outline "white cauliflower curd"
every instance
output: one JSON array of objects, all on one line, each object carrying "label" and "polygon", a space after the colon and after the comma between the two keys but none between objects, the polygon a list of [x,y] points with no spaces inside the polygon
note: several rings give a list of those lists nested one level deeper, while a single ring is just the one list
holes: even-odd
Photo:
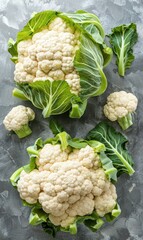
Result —
[{"label": "white cauliflower curd", "polygon": [[36,160],[37,168],[29,173],[27,173],[23,170],[20,175],[20,178],[17,184],[17,188],[21,198],[30,204],[34,204],[38,202],[41,204],[42,208],[49,216],[50,221],[56,226],[67,227],[74,222],[76,217],[81,216],[89,215],[95,210],[99,216],[103,216],[113,210],[116,204],[117,195],[116,194],[116,188],[107,178],[104,171],[101,166],[99,154],[95,153],[94,149],[88,145],[84,148],[78,149],[67,148],[65,151],[61,150],[60,144],[53,145],[48,143],[39,151],[39,155]]},{"label": "white cauliflower curd", "polygon": [[65,80],[69,85],[72,93],[78,94],[80,90],[80,79],[74,67],[73,62],[76,50],[79,48],[79,34],[78,30],[74,29],[74,27],[70,27],[62,18],[57,17],[49,23],[44,29],[39,32],[34,34],[32,38],[27,40],[21,41],[19,42],[17,47],[18,53],[18,61],[15,67],[14,78],[15,81],[20,83],[25,82],[29,83],[34,82],[40,80],[48,80],[52,81],[57,80]]}]

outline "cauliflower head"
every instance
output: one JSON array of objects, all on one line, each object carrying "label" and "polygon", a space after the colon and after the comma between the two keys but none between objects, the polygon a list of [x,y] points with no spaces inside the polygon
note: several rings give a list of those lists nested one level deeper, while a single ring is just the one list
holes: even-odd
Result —
[{"label": "cauliflower head", "polygon": [[25,137],[31,134],[32,132],[28,125],[29,121],[33,121],[35,117],[35,113],[34,112],[31,108],[20,105],[19,106],[13,107],[11,111],[9,112],[5,118],[4,117],[3,123],[5,127],[8,131],[14,131],[20,139],[21,138]]},{"label": "cauliflower head", "polygon": [[115,92],[110,94],[107,98],[107,102],[105,106],[104,105],[104,110],[103,110],[106,117],[111,121],[118,121],[118,122],[124,131],[125,130],[133,124],[132,117],[132,115],[135,111],[137,107],[138,101],[137,97],[131,93],[128,93],[124,91],[118,91],[120,92]]},{"label": "cauliflower head", "polygon": [[[36,14],[30,19],[26,25],[17,35],[16,43],[11,38],[8,43],[9,47],[8,49],[12,56],[11,60],[16,64],[14,74],[14,78],[17,88],[14,88],[13,95],[18,98],[30,100],[34,106],[43,110],[42,113],[45,119],[46,118],[50,117],[48,116],[61,114],[70,110],[69,116],[72,118],[79,118],[83,115],[87,105],[88,98],[100,95],[106,90],[107,84],[107,80],[103,70],[106,65],[111,61],[112,51],[104,42],[105,33],[102,26],[97,16],[88,12],[78,11],[74,13],[66,13],[48,10]],[[94,32],[90,30],[94,28]]]},{"label": "cauliflower head", "polygon": [[43,211],[47,213],[51,222],[56,226],[60,226],[66,228],[75,221],[76,218],[92,214],[95,210],[99,216],[103,216],[113,210],[116,204],[117,195],[115,186],[110,182],[101,166],[100,157],[98,153],[96,153],[92,147],[88,145],[80,149],[76,149],[69,147],[62,151],[60,144],[54,144],[46,143],[43,148],[38,151],[38,155],[36,158],[36,163],[37,169],[34,170],[28,173],[23,170],[20,175],[19,180],[17,184],[17,188],[21,198],[30,204],[40,203]]}]

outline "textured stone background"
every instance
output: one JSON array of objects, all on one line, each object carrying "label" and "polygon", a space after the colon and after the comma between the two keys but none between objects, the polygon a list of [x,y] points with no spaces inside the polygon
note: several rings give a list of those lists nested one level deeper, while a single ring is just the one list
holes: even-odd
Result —
[{"label": "textured stone background", "polygon": [[[136,22],[139,35],[139,40],[134,49],[136,58],[130,70],[128,70],[124,79],[119,77],[117,73],[117,69],[115,65],[115,59],[113,59],[111,64],[105,70],[109,83],[108,89],[103,96],[89,100],[88,109],[83,117],[79,120],[69,120],[67,113],[57,118],[65,126],[66,130],[74,136],[85,136],[88,131],[100,120],[104,118],[102,114],[102,106],[104,105],[106,97],[109,93],[115,90],[120,90],[124,89],[133,92],[139,99],[139,105],[135,119],[135,124],[126,133],[129,139],[129,148],[134,158],[136,171],[133,177],[122,176],[117,185],[119,200],[118,200],[122,209],[122,213],[118,220],[113,223],[105,225],[101,230],[96,233],[92,233],[85,227],[81,225],[79,227],[77,236],[71,236],[65,233],[59,233],[55,240],[80,240],[84,239],[89,240],[143,240],[143,144],[143,88],[143,1],[141,0],[61,0],[0,0],[0,240],[52,240],[52,238],[42,231],[41,227],[33,227],[28,225],[29,208],[23,207],[15,189],[10,185],[9,180],[10,175],[19,167],[28,162],[28,156],[26,152],[26,148],[33,143],[35,139],[41,136],[45,138],[52,135],[48,128],[48,121],[42,119],[40,111],[36,110],[36,121],[32,124],[33,134],[26,139],[20,140],[13,134],[7,132],[4,128],[2,122],[4,117],[11,108],[16,105],[22,102],[12,97],[11,92],[14,86],[13,79],[14,64],[10,60],[7,51],[7,42],[10,36],[15,38],[17,31],[23,27],[33,11],[39,11],[47,9],[51,9],[65,11],[73,11],[79,9],[84,9],[91,12],[96,13],[99,17],[107,33],[109,33],[111,28],[120,24],[125,23]],[[23,103],[27,106],[31,106],[29,103]]]}]

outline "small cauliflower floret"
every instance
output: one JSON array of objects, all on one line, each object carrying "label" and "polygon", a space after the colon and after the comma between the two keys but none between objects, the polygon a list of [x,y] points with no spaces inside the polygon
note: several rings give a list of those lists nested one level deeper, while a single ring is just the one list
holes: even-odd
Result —
[{"label": "small cauliflower floret", "polygon": [[53,52],[49,51],[45,52],[41,52],[37,53],[37,58],[38,62],[42,61],[43,60],[52,60],[54,55]]},{"label": "small cauliflower floret", "polygon": [[44,61],[40,61],[38,64],[39,69],[41,69],[41,71],[45,72],[43,73],[48,73],[52,68],[53,64],[52,61],[48,60],[42,60]]},{"label": "small cauliflower floret", "polygon": [[28,73],[35,76],[37,69],[38,65],[37,61],[34,61],[30,58],[28,57],[24,59],[23,66],[24,70]]},{"label": "small cauliflower floret", "polygon": [[89,214],[91,214],[93,212],[94,208],[94,204],[93,195],[91,194],[88,195],[84,197],[80,197],[82,198],[74,204],[66,211],[70,216],[74,217],[79,216],[83,216]]},{"label": "small cauliflower floret", "polygon": [[73,160],[80,161],[84,167],[85,166],[87,168],[93,168],[95,169],[99,167],[100,166],[99,157],[97,154],[98,153],[95,153],[93,148],[88,145],[84,148],[79,149],[81,150],[77,149],[74,149],[73,152],[70,153],[69,156],[68,160]]},{"label": "small cauliflower floret", "polygon": [[104,191],[103,194],[98,197],[95,198],[95,208],[97,212],[98,215],[102,217],[106,214],[112,211],[114,208],[116,204],[117,194],[116,195],[116,190],[115,186],[111,183],[110,182],[108,190],[107,188],[105,193]]},{"label": "small cauliflower floret", "polygon": [[69,56],[70,57],[74,52],[74,47],[69,44],[65,44],[63,47],[62,51],[62,55],[68,57]]},{"label": "small cauliflower floret", "polygon": [[28,55],[33,61],[37,61],[37,46],[34,44],[28,47]]},{"label": "small cauliflower floret", "polygon": [[34,78],[33,82],[38,81],[44,81],[49,80],[50,81],[54,81],[53,78],[49,77],[48,75],[47,77],[47,74],[40,70],[37,70],[36,74],[36,78]]},{"label": "small cauliflower floret", "polygon": [[50,31],[51,30],[59,32],[64,32],[66,28],[66,23],[62,20],[64,19],[62,19],[58,17],[56,18],[50,23],[48,27]]},{"label": "small cauliflower floret", "polygon": [[74,71],[72,73],[68,74],[65,75],[65,80],[69,85],[71,89],[71,92],[75,94],[78,94],[80,90],[80,79],[78,74]]},{"label": "small cauliflower floret", "polygon": [[92,192],[94,196],[100,196],[103,192],[106,186],[106,182],[108,182],[104,171],[102,168],[100,168],[95,171],[91,170],[91,180],[93,184],[93,187]]},{"label": "small cauliflower floret", "polygon": [[123,130],[125,130],[130,127],[133,123],[132,119],[132,115],[135,111],[137,107],[138,101],[138,100],[135,95],[131,94],[133,93],[128,93],[124,91],[118,91],[120,92],[115,92],[110,94],[107,99],[107,103],[104,107],[104,113],[107,118],[112,121],[118,121],[119,124]]},{"label": "small cauliflower floret", "polygon": [[63,227],[67,227],[74,222],[75,218],[76,217],[69,217],[68,214],[64,213],[66,214],[62,214],[64,215],[58,217],[51,214],[49,214],[49,218],[52,223],[56,226],[61,225]]},{"label": "small cauliflower floret", "polygon": [[20,105],[13,108],[12,109],[7,115],[4,119],[3,124],[4,124],[6,129],[10,131],[14,131],[18,136],[20,138],[26,137],[27,136],[31,134],[32,132],[28,125],[29,120],[30,121],[33,121],[35,117],[35,113],[34,112],[31,108]]},{"label": "small cauliflower floret", "polygon": [[19,194],[20,192],[20,197],[26,201],[30,204],[32,204],[36,203],[39,196],[40,191],[39,178],[39,172],[40,171],[36,170],[31,171],[33,172],[27,173],[23,170],[20,175],[20,180],[18,182],[17,187]]},{"label": "small cauliflower floret", "polygon": [[45,193],[46,192],[41,192],[39,195],[39,201],[42,206],[43,210],[47,213],[54,213],[54,216],[61,216],[65,213],[66,209],[70,206],[69,205],[67,202],[61,203],[60,204],[57,200],[57,199],[56,195],[55,197],[51,196],[50,195]]},{"label": "small cauliflower floret", "polygon": [[34,34],[32,38],[32,42],[35,44],[43,38],[49,31],[47,28],[39,32]]},{"label": "small cauliflower floret", "polygon": [[68,73],[70,73],[74,70],[73,65],[73,58],[72,57],[68,57],[68,55],[66,58],[66,56],[62,58],[62,71],[67,74]]},{"label": "small cauliflower floret", "polygon": [[47,75],[42,71],[38,69],[36,73],[36,77],[39,78],[41,77],[42,79],[43,77],[47,78]]},{"label": "small cauliflower floret", "polygon": [[34,75],[28,74],[24,69],[23,64],[19,62],[20,63],[17,63],[15,68],[14,75],[14,79],[15,81],[20,83],[23,82],[33,82],[34,78]]},{"label": "small cauliflower floret", "polygon": [[62,70],[54,70],[56,71],[52,70],[48,73],[48,77],[50,77],[55,80],[64,80],[64,74]]},{"label": "small cauliflower floret", "polygon": [[38,66],[43,72],[48,73],[52,68],[52,70],[56,70],[61,68],[62,62],[59,60],[52,60],[54,61],[48,60],[44,60],[40,62],[39,62]]},{"label": "small cauliflower floret", "polygon": [[22,56],[26,57],[28,56],[28,46],[29,48],[32,44],[32,42],[30,38],[29,40],[25,40],[18,43],[17,48],[18,52],[18,56],[24,55]]},{"label": "small cauliflower floret", "polygon": [[18,45],[18,62],[16,65],[14,75],[14,80],[20,83],[24,82],[29,83],[37,81],[43,81],[48,80],[52,81],[59,80],[65,80],[68,84],[72,93],[77,94],[80,92],[80,79],[79,74],[75,72],[74,63],[73,64],[75,54],[79,47],[79,42],[80,32],[73,27],[68,24],[63,18],[57,17],[49,23],[45,29],[41,30],[41,32],[35,33],[30,40],[21,41]]},{"label": "small cauliflower floret", "polygon": [[56,60],[61,60],[62,58],[62,52],[61,51],[57,51],[56,54],[55,52],[53,58]]},{"label": "small cauliflower floret", "polygon": [[60,146],[59,144],[55,145],[50,144],[46,144],[40,152],[39,157],[39,159],[37,159],[37,166],[42,166],[42,169],[47,170],[50,168],[51,164],[55,163],[56,162],[63,162],[67,160],[68,158],[68,153],[66,151],[62,151]]}]

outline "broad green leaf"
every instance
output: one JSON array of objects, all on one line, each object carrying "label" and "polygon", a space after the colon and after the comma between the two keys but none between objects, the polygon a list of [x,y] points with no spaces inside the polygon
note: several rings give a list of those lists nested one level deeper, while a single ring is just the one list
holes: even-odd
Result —
[{"label": "broad green leaf", "polygon": [[[104,67],[108,65],[111,60],[112,56],[112,52],[111,48],[107,47],[105,43],[104,44],[104,39],[105,35],[104,30],[101,23],[99,19],[96,15],[82,10],[79,10],[74,13],[62,13],[58,16],[62,16],[66,21],[71,20],[74,22],[77,27],[84,35],[87,34],[89,38],[91,38],[94,42],[99,44],[101,49],[103,52],[104,63]],[[65,16],[69,18],[67,20],[65,17]]]},{"label": "broad green leaf", "polygon": [[61,80],[50,82],[52,81],[47,80],[45,81],[38,81],[28,84],[19,84],[18,86],[20,90],[22,90],[26,98],[30,100],[33,104],[36,107],[43,110],[42,115],[43,113],[44,118],[46,118],[50,116],[51,115],[56,115],[61,114],[67,111],[71,108],[71,99],[74,95],[70,92],[70,88],[66,81],[59,81]]},{"label": "broad green leaf", "polygon": [[50,10],[46,11],[40,12],[34,15],[24,27],[17,35],[17,43],[23,40],[25,40],[32,37],[32,35],[40,30],[41,30],[41,28],[47,25],[50,21],[56,17],[57,12],[55,11]]},{"label": "broad green leaf", "polygon": [[92,39],[93,40],[98,43],[102,44],[104,40],[105,34],[102,26],[98,17],[94,14],[88,13],[89,12],[85,12],[78,10],[80,11],[78,11],[74,13],[61,13],[59,16],[66,19],[65,16],[78,26],[79,26],[81,31],[85,30],[84,31],[89,34],[89,35]]},{"label": "broad green leaf", "polygon": [[106,149],[105,153],[112,161],[114,166],[117,170],[118,171],[117,174],[118,176],[124,173],[131,175],[134,173],[133,164],[133,162],[131,156],[126,149],[126,145],[127,141],[126,137],[121,134],[122,133],[116,132],[116,130],[115,129],[104,122],[101,122],[93,129],[88,133],[87,138],[88,140],[93,139],[91,140],[96,140],[101,142],[105,145]]},{"label": "broad green leaf", "polygon": [[107,80],[103,71],[103,67],[104,61],[102,53],[100,48],[98,44],[93,42],[92,40],[85,35],[82,34],[81,37],[80,47],[76,54],[74,61],[74,64],[76,69],[80,76],[80,81],[81,89],[80,93],[81,97],[86,98],[88,98],[94,96],[100,95],[106,90],[107,86]]},{"label": "broad green leaf", "polygon": [[109,35],[110,39],[110,41],[113,51],[116,55],[117,57],[117,61],[116,61],[118,68],[119,75],[124,76],[125,74],[125,70],[130,67],[134,59],[133,51],[133,47],[136,42],[137,42],[138,36],[135,23],[132,23],[128,25],[121,25],[112,29],[112,33]]}]

